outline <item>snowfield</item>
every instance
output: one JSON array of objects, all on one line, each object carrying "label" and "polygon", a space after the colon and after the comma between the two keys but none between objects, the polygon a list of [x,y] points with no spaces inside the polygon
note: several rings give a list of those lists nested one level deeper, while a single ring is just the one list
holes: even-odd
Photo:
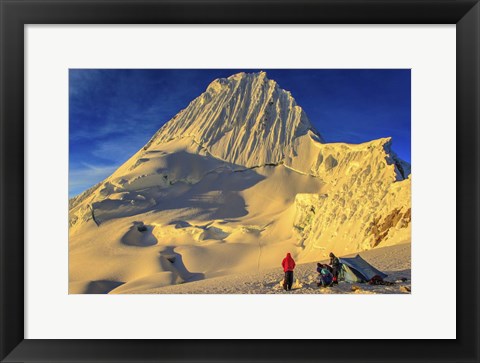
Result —
[{"label": "snowfield", "polygon": [[[285,291],[282,286],[283,272],[281,267],[270,269],[264,271],[232,275],[171,286],[136,291],[131,293],[144,294],[353,294],[409,294],[411,290],[411,245],[408,243],[395,246],[380,248],[359,253],[365,260],[389,276],[384,280],[396,283],[390,286],[382,285],[369,285],[365,283],[347,283],[343,281],[333,287],[323,288],[317,287],[318,275],[316,271],[316,263],[308,263],[297,265],[294,272],[294,284],[291,291]],[[353,257],[354,255],[341,257]],[[110,293],[116,293],[115,289]],[[404,283],[402,278],[407,279]]]}]

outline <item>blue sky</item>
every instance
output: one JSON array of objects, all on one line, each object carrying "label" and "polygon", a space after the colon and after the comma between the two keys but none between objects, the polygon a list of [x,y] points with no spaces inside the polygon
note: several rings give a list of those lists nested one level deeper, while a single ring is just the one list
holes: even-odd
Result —
[{"label": "blue sky", "polygon": [[141,148],[159,128],[204,91],[210,82],[219,77],[226,77],[242,71],[251,72],[266,71],[268,78],[273,79],[284,89],[289,90],[300,106],[304,109],[312,123],[327,142],[339,142],[358,143],[389,136],[393,137],[393,149],[402,159],[411,162],[411,85],[410,70],[376,70],[340,69],[304,70],[260,69],[193,69],[189,70],[141,69],[122,70],[114,69],[70,69],[69,74],[69,197],[78,194],[107,177],[133,154]]}]

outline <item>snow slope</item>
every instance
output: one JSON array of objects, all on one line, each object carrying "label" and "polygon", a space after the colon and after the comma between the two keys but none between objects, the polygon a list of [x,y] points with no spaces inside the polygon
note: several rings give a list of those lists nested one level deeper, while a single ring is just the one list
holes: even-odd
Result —
[{"label": "snow slope", "polygon": [[241,73],[212,82],[205,92],[161,128],[148,143],[104,181],[70,200],[69,221],[69,276],[71,293],[105,292],[116,286],[120,292],[135,281],[141,281],[141,289],[164,286],[250,271],[260,271],[276,266],[288,250],[301,263],[325,258],[330,251],[342,254],[406,242],[410,241],[410,166],[398,158],[391,148],[391,140],[387,138],[356,145],[326,142],[312,127],[306,115],[290,94],[261,72],[254,74]]},{"label": "snow slope", "polygon": [[361,252],[361,256],[372,265],[387,273],[386,281],[395,283],[391,285],[371,285],[363,283],[349,283],[342,281],[337,285],[327,288],[321,288],[317,287],[318,277],[316,270],[316,263],[305,263],[296,266],[294,273],[294,284],[291,291],[285,292],[282,286],[283,272],[280,266],[259,272],[255,272],[231,275],[170,286],[150,288],[138,283],[133,283],[111,290],[110,294],[129,293],[154,294],[352,294],[411,294],[411,245],[408,243]]}]

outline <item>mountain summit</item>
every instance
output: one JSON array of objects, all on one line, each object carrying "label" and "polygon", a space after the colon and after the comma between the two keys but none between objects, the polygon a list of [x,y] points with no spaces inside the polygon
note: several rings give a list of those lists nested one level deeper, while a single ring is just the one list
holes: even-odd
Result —
[{"label": "mountain summit", "polygon": [[94,291],[118,293],[139,292],[154,288],[234,273],[257,271],[277,266],[287,251],[300,263],[323,260],[331,250],[339,255],[402,243],[410,241],[411,206],[410,195],[410,165],[402,160],[393,152],[391,138],[384,138],[360,144],[328,143],[314,130],[306,114],[290,94],[261,72],[253,74],[240,73],[213,81],[204,92],[156,132],[149,142],[105,180],[71,200],[69,204],[69,249],[70,293]]},{"label": "mountain summit", "polygon": [[214,80],[205,91],[159,130],[145,148],[175,139],[190,137],[214,156],[223,160],[248,167],[277,163],[284,159],[286,152],[291,149],[293,141],[297,137],[308,133],[319,141],[323,140],[314,129],[305,113],[288,91],[281,89],[275,81],[268,79],[265,72],[248,74],[240,73],[228,77]]}]

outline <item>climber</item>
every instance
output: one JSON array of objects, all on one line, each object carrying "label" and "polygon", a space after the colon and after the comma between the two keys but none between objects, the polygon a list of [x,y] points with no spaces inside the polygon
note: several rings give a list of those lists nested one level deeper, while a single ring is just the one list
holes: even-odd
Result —
[{"label": "climber", "polygon": [[286,291],[290,291],[292,287],[293,281],[293,271],[295,267],[295,262],[292,257],[290,253],[287,253],[286,257],[282,260],[282,265],[285,275],[283,283],[283,287]]},{"label": "climber", "polygon": [[338,258],[332,253],[334,252],[330,252],[329,256],[330,258],[330,266],[332,267],[333,271],[333,284],[338,284],[338,277],[340,270],[340,262]]},{"label": "climber", "polygon": [[317,284],[318,287],[327,287],[332,286],[333,282],[333,276],[328,267],[330,267],[328,265],[324,265],[320,263],[317,263],[317,271],[319,274],[319,281]]}]

